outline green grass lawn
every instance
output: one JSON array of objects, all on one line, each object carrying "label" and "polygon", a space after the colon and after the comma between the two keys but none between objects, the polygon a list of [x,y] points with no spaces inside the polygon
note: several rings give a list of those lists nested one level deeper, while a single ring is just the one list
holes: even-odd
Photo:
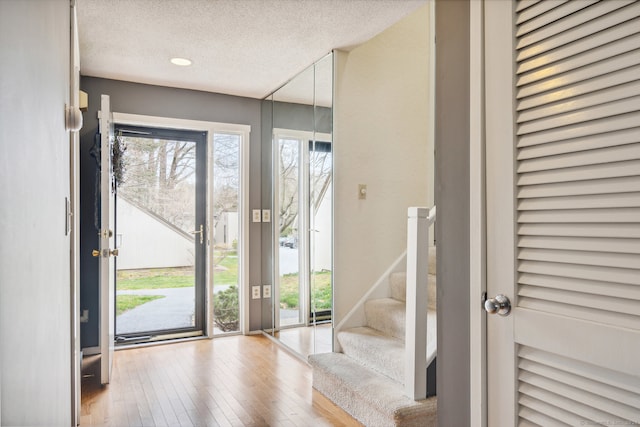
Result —
[{"label": "green grass lawn", "polygon": [[[122,270],[117,272],[117,290],[130,290],[193,287],[195,278],[193,268],[187,267],[177,268]],[[214,271],[214,285],[238,285],[238,258],[234,251],[224,256],[216,252],[217,266],[224,268]],[[324,271],[313,274],[312,298],[315,302],[315,310],[331,309],[332,300],[331,285],[332,272]],[[281,277],[280,290],[280,304],[282,308],[296,309],[298,305],[298,274],[288,274]],[[122,307],[124,311],[149,301],[139,300],[139,303],[130,308]],[[120,305],[117,312],[120,314]],[[117,300],[124,296],[120,295]]]},{"label": "green grass lawn", "polygon": [[[331,272],[326,272],[318,272],[313,274],[312,298],[315,302],[315,309],[320,310],[331,309],[332,300],[331,285]],[[281,277],[280,288],[280,300],[281,308],[290,309],[298,309],[299,282],[297,274],[287,274]]]},{"label": "green grass lawn", "polygon": [[118,316],[125,312],[134,308],[138,306],[157,299],[164,298],[164,295],[118,295],[116,298],[116,316]]},{"label": "green grass lawn", "polygon": [[[116,280],[117,290],[130,290],[149,289],[172,288],[193,287],[195,279],[194,271],[192,267],[180,267],[178,268],[142,269],[130,270],[118,270]],[[214,281],[216,285],[224,285],[237,284],[238,280],[238,259],[235,252],[231,252],[226,256],[221,256],[219,252],[216,252],[216,257],[217,265],[223,268],[214,272]]]}]

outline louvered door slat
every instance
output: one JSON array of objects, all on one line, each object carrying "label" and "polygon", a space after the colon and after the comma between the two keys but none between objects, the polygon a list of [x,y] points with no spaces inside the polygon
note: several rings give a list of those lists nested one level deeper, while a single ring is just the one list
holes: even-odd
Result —
[{"label": "louvered door slat", "polygon": [[[615,87],[620,84],[636,81],[637,63],[637,56],[640,55],[640,50],[618,56],[609,61],[578,68],[560,75],[556,78],[541,80],[521,86],[517,96],[518,100],[517,110],[519,111],[573,98],[574,97],[591,93],[605,89]],[[545,73],[550,70],[542,69],[541,72]],[[637,43],[640,38],[634,39]]]},{"label": "louvered door slat", "polygon": [[516,6],[516,12],[521,12],[526,9],[536,4],[537,3],[539,3],[543,0],[520,0]]},{"label": "louvered door slat", "polygon": [[519,137],[518,148],[523,147],[560,141],[592,135],[613,132],[623,129],[636,128],[638,123],[640,123],[640,113],[635,112],[618,116],[610,117],[586,123],[574,124],[554,129],[546,130]]},{"label": "louvered door slat", "polygon": [[631,269],[617,268],[611,268],[600,266],[595,266],[580,264],[571,264],[550,262],[546,262],[537,260],[533,261],[521,260],[518,265],[518,271],[524,273],[531,273],[545,275],[600,281],[608,281],[616,283],[635,285],[640,285],[640,274],[636,271]]},{"label": "louvered door slat", "polygon": [[[608,73],[625,69],[633,65],[637,54],[635,50],[639,49],[640,36],[632,35],[610,44],[606,50],[587,51],[578,55],[566,58],[528,72],[519,74],[516,79],[516,86],[522,88],[537,82],[547,82],[548,86],[541,86],[542,88],[551,89],[560,85],[551,78],[563,78],[564,84],[573,84],[583,81],[587,78],[594,78],[600,76],[604,76]],[[529,89],[528,95],[541,91],[541,89]],[[518,108],[529,108],[528,104]],[[599,63],[605,59],[609,61]],[[588,67],[584,71],[582,67]],[[600,87],[605,86],[600,83]]]},{"label": "louvered door slat", "polygon": [[522,211],[533,210],[579,209],[598,208],[635,207],[640,207],[640,193],[621,193],[617,194],[606,194],[595,197],[591,195],[583,196],[549,197],[524,199],[518,202],[518,210]]},{"label": "louvered door slat", "polygon": [[544,130],[556,128],[564,126],[568,122],[577,124],[632,112],[640,110],[640,98],[636,97],[632,97],[604,103],[584,108],[574,112],[565,112],[550,117],[524,122],[519,125],[517,133],[521,135]]},{"label": "louvered door slat", "polygon": [[519,188],[517,195],[519,199],[545,197],[552,197],[572,195],[605,194],[615,193],[640,192],[640,181],[634,177],[624,177],[622,178],[611,178],[604,180],[599,180],[577,181],[547,184],[531,185]]},{"label": "louvered door slat", "polygon": [[[546,19],[539,20],[535,19],[531,21],[519,26],[516,34],[519,38],[516,48],[520,49],[559,33],[563,32],[624,6],[634,1],[632,0],[626,0],[602,2],[592,7],[588,7],[600,0],[589,1],[571,1],[553,10]],[[560,19],[573,14],[573,19],[569,20]],[[556,25],[550,26],[548,22],[555,22]]]},{"label": "louvered door slat", "polygon": [[610,420],[614,422],[620,423],[628,421],[620,417],[611,415],[607,412],[594,408],[586,404],[567,398],[560,394],[551,392],[547,390],[525,383],[521,383],[519,390],[522,394],[548,403],[565,411],[570,414],[579,411],[580,416],[575,418],[579,423],[571,425],[578,425],[582,421],[588,420],[596,423],[600,420]]},{"label": "louvered door slat", "polygon": [[[632,20],[617,24],[617,21],[612,21],[599,37],[587,37],[581,38],[567,45],[556,48],[543,55],[537,55],[525,61],[518,63],[517,72],[518,74],[527,72],[584,52],[601,47],[607,44],[627,37],[636,33],[639,21],[638,17]],[[640,8],[633,11],[633,16],[637,17],[639,13]],[[541,52],[548,49],[540,48]],[[626,18],[621,15],[622,19]]]},{"label": "louvered door slat", "polygon": [[591,251],[595,250],[614,253],[621,252],[629,254],[640,254],[640,239],[622,239],[600,238],[572,237],[532,236],[521,236],[518,241],[518,246],[524,248],[535,248],[558,249],[582,251]]},{"label": "louvered door slat", "polygon": [[528,360],[541,364],[552,367],[590,379],[595,381],[628,391],[636,394],[640,394],[640,382],[630,376],[611,369],[590,365],[586,363],[529,347],[523,346],[518,349],[518,358]]},{"label": "louvered door slat", "polygon": [[[640,95],[640,82],[634,81],[625,85],[620,83],[616,76],[612,76],[615,80],[616,86],[611,90],[603,92],[593,92],[580,96],[575,96],[566,100],[557,98],[553,104],[545,105],[535,108],[530,108],[518,114],[517,123],[523,123],[546,118],[549,119],[553,116],[564,119],[566,116],[559,115],[579,110],[588,111],[589,108],[599,106],[602,108],[603,104],[614,103],[619,100],[631,98]],[[635,111],[639,108],[633,108],[626,111]],[[536,122],[540,125],[543,122]],[[636,71],[640,72],[640,69]]]},{"label": "louvered door slat", "polygon": [[531,397],[524,395],[518,400],[521,407],[519,414],[521,418],[527,421],[528,424],[520,423],[519,426],[527,425],[528,426],[548,426],[555,427],[574,426],[585,420],[576,415],[553,406],[547,403]]},{"label": "louvered door slat", "polygon": [[[519,291],[520,298],[532,298],[542,301],[546,304],[551,303],[560,303],[578,307],[587,308],[586,312],[598,315],[600,311],[607,311],[619,314],[627,314],[633,316],[637,313],[638,300],[634,300],[625,298],[616,298],[608,296],[602,296],[595,298],[590,294],[577,292],[523,285]],[[632,326],[640,327],[640,321],[635,321]],[[587,309],[597,310],[595,312]],[[563,311],[557,311],[558,314]],[[634,320],[632,316],[630,320]]]},{"label": "louvered door slat", "polygon": [[[632,19],[640,16],[640,8],[635,2],[627,6],[575,27],[568,29],[538,43],[518,50],[517,60],[522,66],[521,71],[533,68],[538,68],[534,64],[557,60],[558,52],[566,46],[567,52],[563,52],[561,56],[571,56],[583,51],[590,50],[604,43],[621,38],[633,33],[633,31],[624,30],[620,31],[625,25],[629,25],[633,23]],[[542,62],[540,58],[532,61],[528,64],[528,59],[552,51]],[[616,29],[609,34],[591,38],[593,34],[606,31],[611,29]],[[553,27],[554,23],[549,23],[549,27]]]},{"label": "louvered door slat", "polygon": [[576,292],[589,293],[595,295],[606,295],[616,298],[628,298],[640,301],[640,286],[620,284],[609,282],[561,277],[541,275],[537,274],[523,273],[518,276],[519,283],[523,285],[530,285],[548,288],[564,290]]},{"label": "louvered door slat", "polygon": [[623,239],[626,238],[640,238],[640,227],[635,223],[623,223],[614,224],[608,223],[604,224],[592,223],[573,223],[569,224],[557,223],[538,223],[534,224],[519,224],[517,231],[519,236],[533,235],[542,236],[571,236],[578,237],[582,236],[589,237],[614,237]]},{"label": "louvered door slat", "polygon": [[640,159],[640,147],[636,144],[614,147],[606,147],[606,149],[596,149],[575,153],[559,155],[551,157],[526,160],[519,162],[517,170],[518,173],[534,172],[538,171],[572,167],[616,162]]},{"label": "louvered door slat", "polygon": [[628,421],[638,414],[636,410],[628,405],[623,404],[618,401],[611,399],[603,393],[607,390],[602,388],[599,393],[594,393],[589,390],[575,387],[568,382],[562,381],[564,378],[553,379],[540,375],[532,374],[526,371],[521,371],[518,379],[522,382],[553,393],[558,394],[575,402],[578,402],[596,410],[602,411],[603,414],[609,414],[614,415],[614,421]]},{"label": "louvered door slat", "polygon": [[517,23],[521,24],[534,18],[567,2],[567,0],[546,0],[535,4],[531,5],[519,13],[517,19]]},{"label": "louvered door slat", "polygon": [[600,222],[619,223],[638,223],[640,216],[640,209],[636,208],[619,208],[617,209],[584,209],[570,210],[548,211],[526,211],[522,212],[517,216],[520,223],[582,223],[596,223]]},{"label": "louvered door slat", "polygon": [[532,261],[534,260],[541,261],[574,264],[581,264],[595,266],[626,268],[634,269],[640,267],[640,256],[635,254],[579,251],[520,248],[518,259]]},{"label": "louvered door slat", "polygon": [[516,7],[516,11],[519,12],[534,5],[538,3],[543,0],[522,0],[517,3]]},{"label": "louvered door slat", "polygon": [[556,183],[577,181],[626,177],[635,177],[640,169],[640,161],[635,160],[630,161],[580,166],[561,168],[525,173],[521,174],[518,179],[518,185],[530,185]]},{"label": "louvered door slat", "polygon": [[517,156],[518,160],[524,160],[564,154],[571,153],[576,153],[600,148],[615,147],[630,144],[640,141],[640,127],[635,127],[602,134],[591,135],[566,141],[541,145],[526,147],[522,147],[518,152]]}]

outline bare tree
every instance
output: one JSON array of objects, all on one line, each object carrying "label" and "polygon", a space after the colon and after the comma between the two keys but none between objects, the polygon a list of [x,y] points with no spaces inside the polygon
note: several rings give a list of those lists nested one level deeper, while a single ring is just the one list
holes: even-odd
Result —
[{"label": "bare tree", "polygon": [[279,218],[279,228],[281,236],[290,234],[290,230],[297,218],[298,214],[299,173],[299,157],[298,140],[280,140],[278,145],[279,163],[279,181],[278,196],[279,204],[278,208]]},{"label": "bare tree", "polygon": [[123,183],[119,186],[119,193],[135,204],[152,212],[185,231],[193,230],[195,219],[194,211],[195,201],[195,151],[196,143],[189,141],[177,141],[151,138],[135,137],[126,137],[125,142],[127,149],[125,153],[125,164],[126,170]]},{"label": "bare tree", "polygon": [[[289,235],[292,227],[296,224],[299,212],[298,203],[300,180],[300,164],[299,140],[291,139],[280,139],[278,144],[279,156],[279,186],[278,190],[279,200],[278,210],[279,214],[279,229],[281,235]],[[309,154],[309,200],[311,211],[314,215],[319,208],[331,183],[332,173],[332,156],[330,151],[316,151],[312,149]]]},{"label": "bare tree", "polygon": [[[216,229],[219,222],[225,214],[238,213],[239,196],[240,160],[240,136],[232,134],[214,134],[213,163],[213,177],[214,195],[212,205],[214,230]],[[227,255],[223,250],[216,255],[216,262],[220,262]]]}]

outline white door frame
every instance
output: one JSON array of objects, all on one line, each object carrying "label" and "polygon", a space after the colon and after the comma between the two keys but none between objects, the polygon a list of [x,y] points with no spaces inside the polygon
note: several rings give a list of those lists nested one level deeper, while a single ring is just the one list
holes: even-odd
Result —
[{"label": "white door frame", "polygon": [[[213,142],[215,133],[232,133],[241,135],[242,139],[240,149],[240,182],[239,233],[239,265],[238,269],[240,312],[240,332],[245,335],[249,334],[249,302],[250,293],[248,289],[249,243],[249,205],[248,201],[249,189],[249,146],[251,126],[247,125],[171,118],[121,113],[113,112],[114,123],[122,125],[142,126],[207,132],[207,176],[208,188],[206,206],[207,204],[207,240],[212,243],[214,231],[210,220],[212,213],[210,208],[213,197],[213,191],[211,167],[213,158]],[[213,263],[209,262],[211,256],[212,246],[208,245],[205,253],[207,274],[205,281],[205,329],[204,334],[210,338],[213,337]]]},{"label": "white door frame", "polygon": [[470,422],[472,427],[487,427],[486,367],[486,316],[481,304],[482,295],[486,292],[486,252],[485,169],[484,110],[484,1],[469,1],[470,11],[470,83],[470,98],[469,102],[470,126],[470,255],[470,326]]}]

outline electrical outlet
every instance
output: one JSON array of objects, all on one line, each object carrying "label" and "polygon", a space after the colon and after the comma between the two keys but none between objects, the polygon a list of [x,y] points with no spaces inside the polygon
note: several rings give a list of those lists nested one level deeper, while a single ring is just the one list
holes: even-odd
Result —
[{"label": "electrical outlet", "polygon": [[253,209],[252,212],[252,220],[254,223],[257,222],[261,222],[261,210],[259,209]]},{"label": "electrical outlet", "polygon": [[271,221],[270,210],[268,209],[263,209],[262,212],[262,222],[268,223]]},{"label": "electrical outlet", "polygon": [[252,299],[260,299],[260,286],[252,286]]},{"label": "electrical outlet", "polygon": [[264,285],[263,288],[263,298],[270,298],[271,296],[271,285]]}]

